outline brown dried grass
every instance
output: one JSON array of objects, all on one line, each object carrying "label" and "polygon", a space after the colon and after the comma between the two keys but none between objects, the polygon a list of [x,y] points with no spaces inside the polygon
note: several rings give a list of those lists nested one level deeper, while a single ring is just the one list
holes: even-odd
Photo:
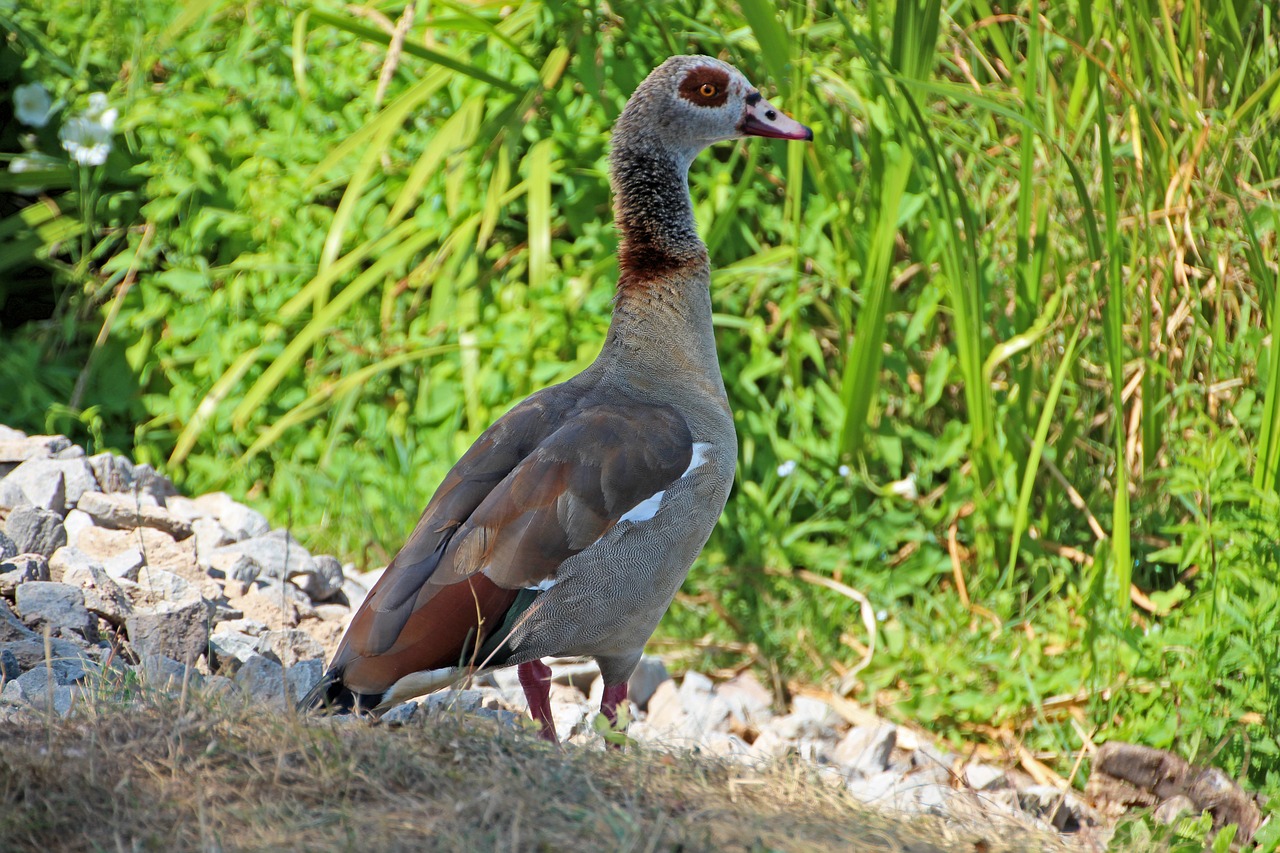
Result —
[{"label": "brown dried grass", "polygon": [[193,694],[185,700],[146,693],[129,701],[93,700],[64,720],[30,713],[0,724],[0,850],[467,850],[762,850],[973,851],[1059,849],[1054,841],[987,825],[985,839],[928,817],[899,818],[867,810],[799,763],[755,772],[713,758],[630,748],[624,752],[547,745],[528,733],[500,727],[488,720],[451,714],[401,726],[300,718]]}]

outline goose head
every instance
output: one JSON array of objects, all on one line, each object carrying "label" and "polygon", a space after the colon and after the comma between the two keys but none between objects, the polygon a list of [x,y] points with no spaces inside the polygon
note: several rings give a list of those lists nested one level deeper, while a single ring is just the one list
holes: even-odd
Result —
[{"label": "goose head", "polygon": [[771,105],[737,68],[709,56],[673,56],[656,68],[635,91],[619,120],[615,138],[640,137],[648,144],[657,143],[688,165],[699,151],[716,142],[751,136],[796,140],[813,140],[812,131]]}]

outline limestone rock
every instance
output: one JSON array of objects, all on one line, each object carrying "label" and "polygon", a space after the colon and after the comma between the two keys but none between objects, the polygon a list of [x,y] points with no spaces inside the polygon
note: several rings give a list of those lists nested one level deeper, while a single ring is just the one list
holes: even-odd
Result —
[{"label": "limestone rock", "polygon": [[5,560],[18,554],[18,550],[16,544],[4,533],[0,531],[0,560]]},{"label": "limestone rock", "polygon": [[12,510],[6,522],[5,533],[14,544],[19,553],[37,553],[47,557],[67,543],[66,535],[60,514],[51,510],[30,505],[23,505]]},{"label": "limestone rock", "polygon": [[41,554],[20,554],[0,561],[0,594],[11,598],[15,595],[17,586],[28,581],[47,581],[51,579],[48,561]]},{"label": "limestone rock", "polygon": [[231,538],[236,542],[262,536],[270,532],[270,526],[265,517],[259,513],[235,501],[224,493],[219,492],[203,495],[195,499],[194,503],[209,516],[218,520]]},{"label": "limestone rock", "polygon": [[75,696],[71,687],[54,679],[50,680],[50,672],[45,666],[37,666],[12,681],[6,682],[0,696],[6,701],[18,704],[27,704],[41,711],[52,710],[60,716],[64,717],[70,712]]},{"label": "limestone rock", "polygon": [[83,595],[77,587],[66,584],[46,581],[30,581],[17,587],[16,594],[16,609],[18,614],[28,626],[41,630],[46,625],[59,632],[73,632],[87,638],[96,637],[96,621],[87,610]]},{"label": "limestone rock", "polygon": [[63,525],[69,543],[76,543],[81,532],[87,528],[95,526],[94,519],[86,513],[76,509],[71,509],[64,518]]},{"label": "limestone rock", "polygon": [[278,710],[283,709],[287,700],[286,689],[285,668],[279,663],[260,655],[252,655],[240,668],[233,678],[250,703],[264,706]]},{"label": "limestone rock", "polygon": [[300,574],[316,573],[317,567],[310,553],[287,532],[277,530],[267,534],[243,540],[215,550],[214,554],[229,553],[239,553],[251,558],[262,567],[262,575],[279,580],[288,579]]},{"label": "limestone rock", "polygon": [[859,777],[872,777],[887,770],[892,752],[897,742],[897,727],[890,724],[873,726],[860,726],[851,729],[836,746],[832,757],[834,762],[844,768],[847,774]]},{"label": "limestone rock", "polygon": [[257,638],[257,651],[264,656],[277,661],[287,667],[292,667],[304,660],[322,660],[324,656],[324,647],[306,631],[298,629],[286,629],[282,630],[269,630]]},{"label": "limestone rock", "polygon": [[31,459],[51,458],[55,454],[72,446],[69,438],[59,435],[39,435],[27,436],[19,431],[4,427],[0,428],[6,432],[0,433],[0,463],[21,463]]},{"label": "limestone rock", "polygon": [[102,453],[88,458],[88,463],[100,490],[107,493],[119,493],[132,491],[134,480],[134,467],[132,461],[125,457],[108,453]]},{"label": "limestone rock", "polygon": [[202,687],[204,677],[194,667],[186,666],[168,657],[158,654],[144,654],[140,658],[137,670],[147,684],[155,688],[167,691],[177,692],[181,690],[185,680],[188,690]]},{"label": "limestone rock", "polygon": [[324,602],[333,598],[341,591],[345,577],[341,563],[334,557],[327,555],[321,555],[313,558],[316,571],[302,574],[294,578],[294,582],[315,602]]},{"label": "limestone rock", "polygon": [[7,500],[11,495],[11,490],[16,486],[31,504],[53,510],[61,516],[78,502],[82,495],[98,487],[92,469],[85,458],[63,459],[31,458],[19,465],[4,480]]},{"label": "limestone rock", "polygon": [[[234,542],[233,538],[215,518],[209,517],[200,517],[190,521],[191,529],[196,541],[197,555],[201,556],[208,554],[218,548]],[[170,504],[176,499],[171,499]]]},{"label": "limestone rock", "polygon": [[173,515],[164,508],[147,505],[126,494],[106,494],[99,492],[86,492],[78,501],[76,508],[93,518],[98,527],[129,530],[139,527],[146,527],[164,531],[178,542],[192,535],[192,528],[189,523]]},{"label": "limestone rock", "polygon": [[[62,571],[63,583],[80,588],[84,598],[85,605],[89,611],[116,627],[122,626],[133,611],[132,603],[122,589],[100,564],[93,563],[87,559],[83,562],[78,562]],[[55,559],[64,552],[79,550],[66,547],[55,553]]]},{"label": "limestone rock", "polygon": [[166,608],[152,611],[137,611],[125,621],[130,642],[140,654],[161,654],[183,663],[191,664],[202,654],[206,652],[208,644],[208,622],[209,610],[204,601],[198,599],[182,604],[170,604]]},{"label": "limestone rock", "polygon": [[210,664],[214,671],[234,674],[244,662],[248,661],[250,657],[257,655],[258,638],[236,630],[224,631],[220,630],[212,634],[209,639],[209,646],[211,654]]}]

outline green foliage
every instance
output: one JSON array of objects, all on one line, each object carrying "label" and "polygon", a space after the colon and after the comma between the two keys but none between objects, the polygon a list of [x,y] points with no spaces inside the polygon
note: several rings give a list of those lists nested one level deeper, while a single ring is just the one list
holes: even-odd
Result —
[{"label": "green foliage", "polygon": [[[604,333],[616,270],[606,171],[608,131],[630,91],[666,54],[699,50],[733,60],[818,136],[811,147],[753,140],[704,153],[690,177],[696,215],[712,255],[716,330],[741,444],[738,481],[724,518],[662,630],[713,649],[753,646],[786,676],[837,681],[867,647],[856,603],[803,580],[796,568],[859,588],[879,611],[875,657],[852,696],[966,737],[990,724],[1070,763],[1086,734],[1169,747],[1280,791],[1280,654],[1276,650],[1280,364],[1275,346],[1280,54],[1273,4],[1251,0],[1179,8],[1152,1],[1019,3],[999,13],[985,0],[790,4],[705,0],[597,9],[542,1],[419,6],[398,43],[399,3],[352,10],[333,4],[54,3],[3,13],[13,33],[0,67],[15,82],[39,81],[67,103],[103,89],[120,108],[115,149],[101,169],[44,176],[40,195],[3,200],[0,252],[8,305],[41,295],[49,319],[7,324],[0,383],[14,425],[71,432],[163,466],[192,492],[222,488],[249,499],[314,545],[374,566],[393,553],[435,485],[473,438],[512,402],[589,364]],[[0,152],[19,152],[17,132],[3,131]]]}]

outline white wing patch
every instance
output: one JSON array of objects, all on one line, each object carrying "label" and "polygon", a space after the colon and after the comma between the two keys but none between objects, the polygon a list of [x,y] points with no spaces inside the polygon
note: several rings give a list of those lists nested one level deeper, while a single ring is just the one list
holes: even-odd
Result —
[{"label": "white wing patch", "polygon": [[[637,523],[652,519],[658,511],[665,495],[665,490],[655,493],[638,504],[619,518],[618,523],[626,521]],[[707,442],[694,442],[692,446],[692,456],[689,465],[681,475],[680,480],[688,476],[708,461],[712,444]]]},{"label": "white wing patch", "polygon": [[665,494],[665,490],[657,492],[638,504],[619,518],[619,523],[626,521],[635,522],[645,521],[653,518],[657,511]]},{"label": "white wing patch", "polygon": [[559,578],[552,577],[543,580],[536,584],[524,588],[527,589],[541,592],[549,590],[558,583]]},{"label": "white wing patch", "polygon": [[682,477],[687,476],[695,470],[703,465],[708,461],[709,453],[713,444],[706,442],[694,442],[692,446],[692,456],[690,464],[682,475]]}]

